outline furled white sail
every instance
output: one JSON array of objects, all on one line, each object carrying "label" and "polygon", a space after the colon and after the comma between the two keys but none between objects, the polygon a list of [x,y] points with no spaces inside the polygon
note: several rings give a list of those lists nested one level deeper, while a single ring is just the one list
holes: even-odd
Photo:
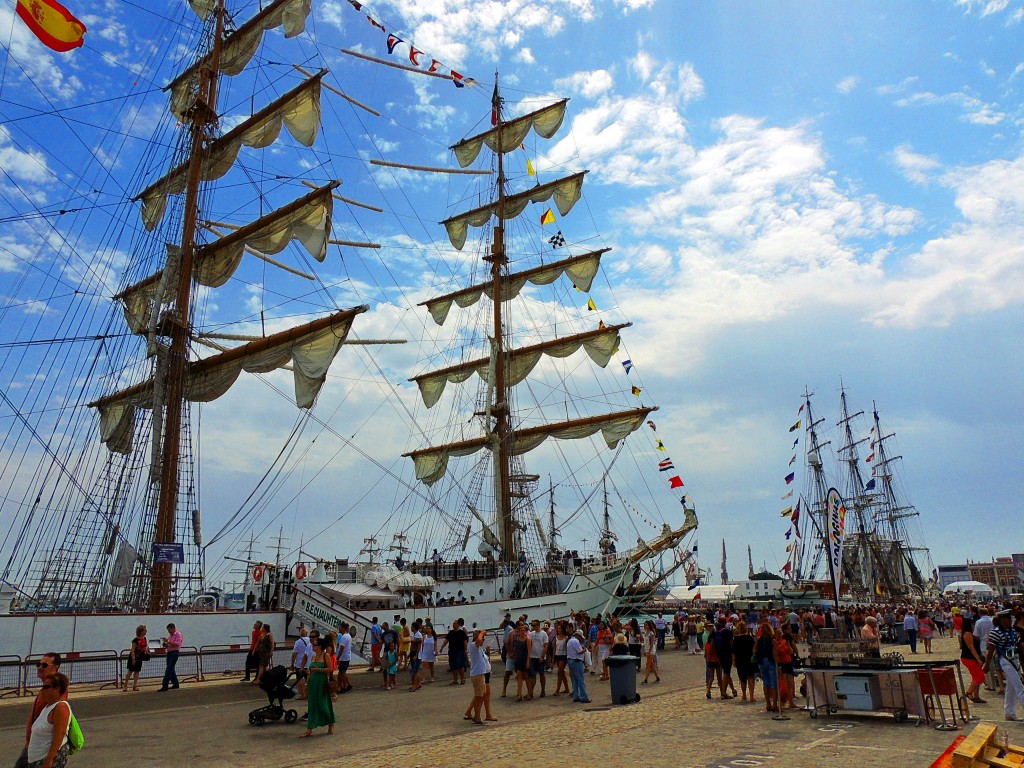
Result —
[{"label": "furled white sail", "polygon": [[[505,381],[513,386],[524,380],[534,368],[543,354],[558,358],[567,357],[583,347],[591,359],[600,367],[606,367],[611,357],[619,346],[619,331],[629,324],[611,326],[564,339],[559,339],[513,350],[509,353]],[[485,382],[490,380],[490,358],[483,358],[412,378],[417,384],[426,407],[431,408],[437,403],[448,383],[461,383],[476,372]]]},{"label": "furled white sail", "polygon": [[225,284],[239,266],[246,247],[267,254],[278,254],[293,240],[299,242],[311,256],[321,262],[325,259],[330,232],[333,207],[331,192],[335,187],[336,183],[321,188],[303,198],[304,202],[280,209],[237,231],[197,250],[193,276],[202,286],[217,287]]},{"label": "furled white sail", "polygon": [[[555,204],[562,216],[567,215],[582,195],[583,178],[587,170],[568,177],[534,187],[529,190],[506,197],[501,213],[502,219],[510,219],[519,216],[530,202],[543,202],[553,198]],[[465,244],[469,226],[479,227],[484,225],[499,213],[497,203],[492,203],[448,219],[443,222],[452,244],[457,250],[461,250]]]},{"label": "furled white sail", "polygon": [[[258,49],[265,31],[282,27],[286,38],[294,37],[304,32],[306,19],[311,11],[311,0],[276,0],[226,38],[221,46],[219,68],[224,75],[233,76],[243,71]],[[168,87],[171,92],[171,113],[183,122],[195,99],[195,91],[198,81],[198,73],[203,66],[207,66],[210,53],[177,77]]]},{"label": "furled white sail", "polygon": [[170,302],[174,297],[177,281],[177,267],[180,257],[180,247],[167,243],[167,256],[165,268],[142,281],[131,286],[113,298],[122,302],[124,316],[129,329],[136,334],[144,334],[153,322],[152,312],[162,304]]},{"label": "furled white sail", "polygon": [[199,18],[201,20],[205,21],[211,12],[216,8],[217,0],[189,0],[189,5],[193,11]]},{"label": "furled white sail", "polygon": [[[601,250],[509,275],[502,280],[501,293],[503,301],[517,297],[527,282],[537,285],[547,285],[558,279],[562,274],[566,275],[578,290],[588,293],[599,267],[601,256],[610,249]],[[431,316],[438,325],[443,325],[448,315],[453,302],[464,309],[476,303],[483,294],[493,299],[493,282],[488,282],[430,300],[421,304],[426,307]]]},{"label": "furled white sail", "polygon": [[498,152],[499,142],[502,153],[509,153],[519,148],[532,127],[538,135],[546,139],[554,135],[562,124],[568,100],[564,99],[552,105],[502,124],[500,131],[497,127],[486,132],[462,141],[451,147],[461,167],[465,168],[474,162],[485,144],[493,151]]},{"label": "furled white sail", "polygon": [[[293,89],[212,143],[204,158],[200,174],[203,181],[221,179],[235,163],[242,145],[254,148],[265,148],[277,140],[283,125],[301,145],[312,146],[321,124],[321,107],[320,103],[322,72]],[[166,209],[168,196],[180,194],[186,189],[188,163],[179,166],[145,189],[137,198],[142,202],[141,215],[145,228],[151,232],[162,218]]]},{"label": "furled white sail", "polygon": [[[340,312],[294,329],[287,330],[214,356],[190,363],[186,377],[185,398],[193,402],[209,402],[225,394],[243,370],[250,373],[265,373],[287,366],[293,369],[296,405],[301,408],[311,407],[325,380],[328,369],[347,336],[356,315],[368,310],[366,305]],[[113,452],[124,454],[131,453],[136,410],[153,408],[153,379],[143,382],[89,404],[99,409],[101,441]]]},{"label": "furled white sail", "polygon": [[[648,414],[657,409],[652,407],[614,413],[603,416],[580,419],[515,432],[512,440],[511,455],[520,455],[538,448],[549,436],[559,439],[582,439],[593,435],[600,431],[608,447],[612,448],[641,425]],[[419,450],[405,455],[413,459],[417,479],[429,486],[441,479],[446,473],[449,458],[470,455],[490,445],[487,436],[482,438]]]}]

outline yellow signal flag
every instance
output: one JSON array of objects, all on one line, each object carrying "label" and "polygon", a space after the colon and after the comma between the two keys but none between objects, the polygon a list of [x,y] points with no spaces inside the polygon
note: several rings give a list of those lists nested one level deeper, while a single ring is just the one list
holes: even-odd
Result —
[{"label": "yellow signal flag", "polygon": [[594,311],[597,309],[595,304],[592,298],[590,300],[589,298],[587,305],[587,309],[590,311]]},{"label": "yellow signal flag", "polygon": [[598,330],[602,330],[606,328],[606,326],[602,319],[600,322],[599,320]]},{"label": "yellow signal flag", "polygon": [[634,385],[631,387],[631,391],[633,395],[639,397],[642,391],[640,387]]},{"label": "yellow signal flag", "polygon": [[552,210],[549,207],[542,215],[540,219],[541,225],[546,225],[555,222],[555,217]]},{"label": "yellow signal flag", "polygon": [[529,158],[526,158],[527,175],[532,176],[536,176],[536,172]]}]

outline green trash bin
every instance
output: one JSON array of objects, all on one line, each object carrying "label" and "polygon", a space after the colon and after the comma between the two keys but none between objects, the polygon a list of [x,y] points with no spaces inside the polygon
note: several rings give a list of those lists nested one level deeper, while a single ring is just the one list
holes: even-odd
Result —
[{"label": "green trash bin", "polygon": [[636,657],[629,655],[613,655],[606,658],[609,672],[612,703],[622,705],[639,702],[640,697],[636,689],[636,678],[637,674]]}]

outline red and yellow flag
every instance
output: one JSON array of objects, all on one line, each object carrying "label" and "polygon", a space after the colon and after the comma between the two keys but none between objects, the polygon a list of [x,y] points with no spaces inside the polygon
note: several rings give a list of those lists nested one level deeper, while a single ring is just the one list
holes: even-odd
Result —
[{"label": "red and yellow flag", "polygon": [[17,0],[17,13],[30,29],[44,45],[58,52],[66,52],[83,45],[86,29],[83,23],[76,18],[62,5],[54,0]]}]

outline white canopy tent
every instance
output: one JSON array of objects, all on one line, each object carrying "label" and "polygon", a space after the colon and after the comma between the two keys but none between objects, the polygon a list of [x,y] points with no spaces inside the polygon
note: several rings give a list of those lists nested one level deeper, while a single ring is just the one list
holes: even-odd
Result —
[{"label": "white canopy tent", "polygon": [[978,581],[969,580],[967,581],[959,581],[948,584],[943,590],[943,595],[968,594],[984,597],[993,596],[997,594],[993,588],[986,584]]}]

